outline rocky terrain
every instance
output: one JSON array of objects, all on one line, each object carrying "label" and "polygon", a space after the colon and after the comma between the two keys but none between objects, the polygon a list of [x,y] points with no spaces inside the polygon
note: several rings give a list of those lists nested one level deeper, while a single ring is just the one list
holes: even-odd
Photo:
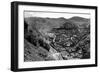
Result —
[{"label": "rocky terrain", "polygon": [[64,17],[58,18],[50,18],[34,17],[28,17],[24,19],[24,60],[25,62],[36,61],[45,61],[58,60],[62,60],[79,59],[89,59],[90,57],[90,19],[88,19],[80,17],[73,17],[69,19],[63,18]]}]

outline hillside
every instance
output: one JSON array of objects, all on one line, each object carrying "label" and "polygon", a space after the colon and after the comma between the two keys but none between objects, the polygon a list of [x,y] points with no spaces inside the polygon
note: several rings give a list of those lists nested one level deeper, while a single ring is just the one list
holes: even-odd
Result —
[{"label": "hillside", "polygon": [[83,18],[79,17],[73,17],[69,19],[63,18],[50,18],[34,17],[27,17],[29,18],[25,18],[24,25],[24,46],[25,51],[24,54],[24,61],[38,61],[57,60],[61,60],[76,59],[85,59],[90,58],[90,50],[89,52],[90,46],[90,36],[89,38],[90,32],[90,20],[88,19]]}]

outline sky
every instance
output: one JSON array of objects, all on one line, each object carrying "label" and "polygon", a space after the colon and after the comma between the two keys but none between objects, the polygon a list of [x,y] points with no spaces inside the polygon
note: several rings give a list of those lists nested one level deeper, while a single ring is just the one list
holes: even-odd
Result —
[{"label": "sky", "polygon": [[77,16],[85,18],[90,18],[90,14],[79,13],[75,13],[65,12],[61,13],[63,12],[56,12],[58,13],[54,12],[48,12],[40,11],[42,12],[36,11],[24,11],[24,15],[25,19],[27,17],[39,17],[48,18],[46,17],[51,18],[56,18],[63,17],[68,19],[69,18],[74,17],[72,16]]}]

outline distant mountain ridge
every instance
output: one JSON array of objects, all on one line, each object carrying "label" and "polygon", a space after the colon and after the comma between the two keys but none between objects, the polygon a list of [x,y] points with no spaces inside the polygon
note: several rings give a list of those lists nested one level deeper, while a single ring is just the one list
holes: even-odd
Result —
[{"label": "distant mountain ridge", "polygon": [[86,22],[90,20],[87,18],[85,18],[76,16],[69,19],[70,20],[79,21],[83,21],[81,22],[85,21]]},{"label": "distant mountain ridge", "polygon": [[[88,28],[90,25],[90,19],[79,17],[75,16],[69,19],[63,18],[65,17],[55,18],[49,18],[35,17],[31,17],[25,18],[25,20],[27,23],[29,25],[34,28],[35,27],[38,31],[39,29],[39,32],[43,34],[49,32],[51,30],[53,29],[51,28],[58,28],[64,24],[68,25],[67,24],[69,23],[74,25],[78,27],[79,28]],[[82,31],[83,31],[83,30],[82,29]]]}]

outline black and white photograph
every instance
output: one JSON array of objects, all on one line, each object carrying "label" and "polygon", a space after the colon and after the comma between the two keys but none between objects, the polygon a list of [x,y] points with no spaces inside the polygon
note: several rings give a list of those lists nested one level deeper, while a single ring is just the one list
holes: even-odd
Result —
[{"label": "black and white photograph", "polygon": [[12,32],[11,37],[12,35],[11,42],[12,40],[11,56],[11,70],[14,71],[21,71],[40,70],[54,69],[73,68],[88,67],[92,67],[97,66],[97,7],[95,6],[68,5],[60,4],[37,3],[24,2],[13,2],[12,5],[11,13],[12,15],[12,21],[11,26]]},{"label": "black and white photograph", "polygon": [[52,12],[40,11],[42,12],[36,11],[24,11],[24,61],[26,62],[39,61],[43,61],[60,60],[68,60],[85,59],[90,59],[91,55],[90,54],[90,32],[90,15],[88,14],[73,13],[69,12],[64,13],[58,12]]}]

